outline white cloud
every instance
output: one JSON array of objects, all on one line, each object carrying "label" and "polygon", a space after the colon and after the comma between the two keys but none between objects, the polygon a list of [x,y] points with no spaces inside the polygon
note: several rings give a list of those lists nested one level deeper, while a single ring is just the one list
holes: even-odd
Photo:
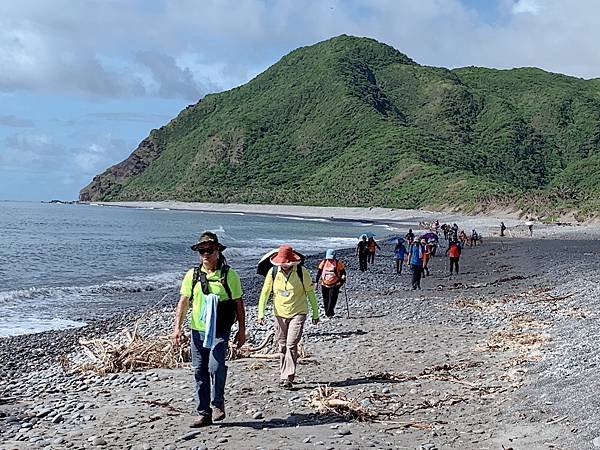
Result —
[{"label": "white cloud", "polygon": [[536,15],[540,12],[541,7],[538,0],[517,0],[512,7],[513,14],[521,14],[526,13]]},{"label": "white cloud", "polygon": [[458,0],[279,0],[275,2],[264,0],[163,0],[122,2],[114,0],[54,1],[21,0],[0,3],[0,67],[10,69],[0,71],[0,91],[26,91],[110,97],[145,96],[173,97],[193,101],[210,91],[224,89],[244,82],[294,48],[344,33],[374,37],[392,45],[421,63],[440,66],[485,65],[495,67],[535,66],[584,77],[600,76],[600,54],[595,44],[600,38],[600,30],[594,22],[600,11],[600,2],[593,0],[566,2],[562,0],[495,0],[500,20],[490,23]]}]

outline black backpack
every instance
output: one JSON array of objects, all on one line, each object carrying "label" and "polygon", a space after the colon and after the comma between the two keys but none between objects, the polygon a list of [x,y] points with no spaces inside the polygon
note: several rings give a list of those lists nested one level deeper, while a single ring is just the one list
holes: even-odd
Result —
[{"label": "black backpack", "polygon": [[213,282],[213,283],[217,282],[221,283],[227,295],[228,299],[223,301],[219,300],[217,304],[216,332],[230,331],[232,326],[237,320],[237,305],[232,296],[231,290],[227,282],[227,278],[230,267],[225,263],[221,268],[221,276],[219,280],[209,281],[205,272],[201,271],[199,267],[194,267],[194,270],[192,282],[192,295],[189,301],[193,301],[193,294],[195,286],[199,280],[201,285],[201,289],[204,295],[210,294],[209,283]]}]

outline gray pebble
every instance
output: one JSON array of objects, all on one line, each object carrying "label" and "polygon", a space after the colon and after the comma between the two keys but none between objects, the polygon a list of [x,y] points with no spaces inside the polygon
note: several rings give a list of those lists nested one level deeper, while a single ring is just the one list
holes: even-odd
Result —
[{"label": "gray pebble", "polygon": [[179,440],[184,441],[190,440],[194,438],[202,433],[202,431],[198,430],[193,430],[195,431],[191,431],[183,435],[179,438]]},{"label": "gray pebble", "polygon": [[265,416],[264,415],[261,411],[257,411],[257,412],[253,414],[252,418],[255,419],[261,419]]},{"label": "gray pebble", "polygon": [[92,445],[97,446],[102,446],[107,444],[107,442],[101,437],[94,437],[94,439],[92,441]]}]

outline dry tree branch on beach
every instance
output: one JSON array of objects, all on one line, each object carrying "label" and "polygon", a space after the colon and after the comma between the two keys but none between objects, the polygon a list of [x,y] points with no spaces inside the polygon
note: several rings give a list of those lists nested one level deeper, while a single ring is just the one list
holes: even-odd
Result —
[{"label": "dry tree branch on beach", "polygon": [[308,399],[309,406],[315,409],[318,414],[325,415],[331,414],[341,416],[349,420],[367,421],[374,420],[378,415],[362,405],[354,399],[348,397],[339,389],[328,386],[320,385],[309,394]]},{"label": "dry tree branch on beach", "polygon": [[[229,360],[235,360],[243,358],[270,359],[279,359],[280,356],[275,339],[275,335],[273,331],[270,331],[265,337],[261,343],[256,347],[246,344],[240,348],[236,348],[233,342],[229,343],[227,358]],[[299,360],[305,360],[310,356],[301,340],[298,347]],[[261,350],[266,350],[265,352],[261,352]]]}]

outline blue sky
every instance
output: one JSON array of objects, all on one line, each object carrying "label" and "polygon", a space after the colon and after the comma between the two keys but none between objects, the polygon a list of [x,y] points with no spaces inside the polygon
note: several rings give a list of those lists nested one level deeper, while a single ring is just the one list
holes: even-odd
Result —
[{"label": "blue sky", "polygon": [[329,0],[22,0],[0,4],[0,199],[29,200],[76,199],[79,191],[97,174],[127,157],[152,128],[159,128],[182,109],[208,94],[243,84],[298,46],[307,45],[344,33],[372,37],[396,47],[421,64],[450,67],[472,65],[503,68],[533,66],[584,78],[600,77],[600,31],[595,22],[600,12],[599,0]]}]

